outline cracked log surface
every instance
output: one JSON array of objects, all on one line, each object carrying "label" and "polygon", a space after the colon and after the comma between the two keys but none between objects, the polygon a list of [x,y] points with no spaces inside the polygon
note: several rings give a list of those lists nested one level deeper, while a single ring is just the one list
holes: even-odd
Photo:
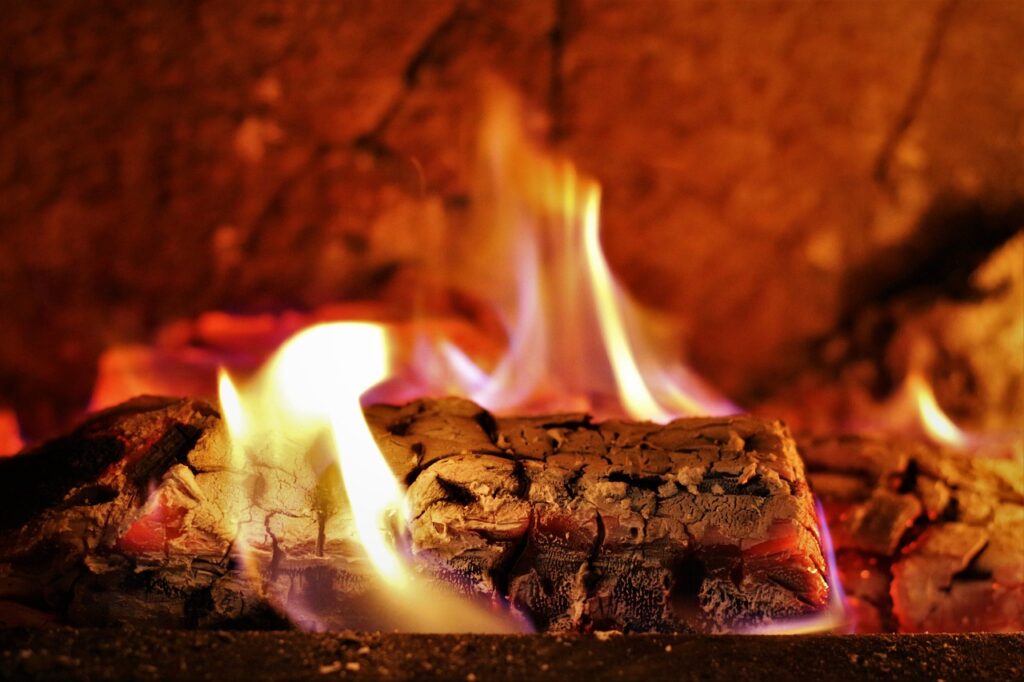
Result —
[{"label": "cracked log surface", "polygon": [[987,459],[960,454],[917,443],[856,437],[820,437],[801,439],[801,449],[815,494],[822,500],[836,550],[839,573],[859,631],[1019,631],[1024,625],[1024,463],[1019,459]]},{"label": "cracked log surface", "polygon": [[[368,421],[393,470],[409,485],[411,551],[429,576],[466,592],[505,596],[512,607],[546,630],[719,631],[815,612],[824,607],[829,591],[811,499],[794,443],[780,423],[752,418],[682,419],[667,426],[617,422],[593,423],[584,415],[498,419],[466,400],[447,399],[367,408]],[[80,624],[135,623],[181,627],[279,624],[271,605],[320,627],[366,627],[373,622],[375,593],[354,538],[335,469],[313,454],[299,467],[256,453],[246,469],[235,467],[216,411],[199,401],[141,398],[95,416],[70,435],[0,463],[0,596],[6,620],[54,618]],[[242,567],[234,559],[243,544],[248,550]]]}]

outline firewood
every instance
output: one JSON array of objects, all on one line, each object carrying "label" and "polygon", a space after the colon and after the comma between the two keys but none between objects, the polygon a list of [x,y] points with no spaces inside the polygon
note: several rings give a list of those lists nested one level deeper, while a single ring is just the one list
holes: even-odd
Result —
[{"label": "firewood", "polygon": [[[780,422],[746,417],[678,420],[666,426],[612,421],[599,423],[582,414],[499,419],[467,400],[447,399],[366,408],[366,418],[395,475],[407,485],[409,550],[413,563],[431,580],[504,603],[543,630],[724,631],[815,613],[824,608],[830,593],[813,504],[794,442]],[[319,627],[380,627],[379,588],[355,540],[350,515],[331,456],[313,452],[300,463],[275,461],[272,452],[251,453],[247,464],[236,466],[218,412],[200,401],[141,398],[95,416],[70,435],[0,463],[0,599],[78,624],[136,623],[177,627],[280,624],[274,606],[302,624]]]},{"label": "firewood", "polygon": [[1024,466],[1019,459],[981,458],[915,442],[861,437],[820,437],[801,439],[801,448],[815,493],[822,499],[834,540],[841,579],[857,618],[859,631],[908,631],[1020,630],[1024,623]]}]

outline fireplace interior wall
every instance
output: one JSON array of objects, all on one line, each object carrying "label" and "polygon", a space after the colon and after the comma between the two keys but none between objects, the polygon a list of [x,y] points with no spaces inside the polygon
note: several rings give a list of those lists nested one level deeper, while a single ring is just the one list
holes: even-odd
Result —
[{"label": "fireplace interior wall", "polygon": [[1018,66],[1024,16],[1015,0],[862,3],[605,2],[574,0],[520,3],[445,0],[402,3],[219,2],[91,3],[57,1],[6,4],[0,35],[0,250],[0,393],[30,436],[54,432],[86,407],[101,352],[114,343],[148,340],[166,322],[210,310],[254,311],[310,308],[332,301],[380,296],[423,263],[421,243],[427,234],[457,243],[473,204],[473,143],[482,76],[497,75],[522,93],[548,141],[604,186],[604,243],[613,269],[637,297],[675,316],[687,329],[684,351],[697,370],[741,401],[808,366],[815,346],[864,307],[924,283],[946,285],[947,264],[998,246],[1024,225],[1024,72]]}]

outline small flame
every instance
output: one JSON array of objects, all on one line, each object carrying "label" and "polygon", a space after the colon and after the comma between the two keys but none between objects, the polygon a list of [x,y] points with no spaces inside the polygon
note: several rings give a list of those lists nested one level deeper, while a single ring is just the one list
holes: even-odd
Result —
[{"label": "small flame", "polygon": [[241,398],[235,385],[226,370],[222,368],[218,372],[218,393],[222,416],[231,436],[232,442],[230,452],[230,465],[232,469],[239,470],[245,466],[244,448],[242,445],[249,436],[250,429],[247,416]]},{"label": "small flame", "polygon": [[886,401],[873,408],[874,416],[860,425],[888,432],[893,431],[926,439],[936,444],[958,449],[967,449],[982,444],[983,438],[970,435],[958,427],[940,406],[932,386],[927,380],[923,371],[916,367],[912,367],[897,390]]},{"label": "small flame", "polygon": [[915,406],[916,414],[924,431],[928,437],[939,443],[961,448],[969,445],[969,438],[961,429],[956,426],[939,405],[931,385],[927,382],[922,374],[918,372],[910,372],[904,384],[903,389]]},{"label": "small flame", "polygon": [[939,403],[933,385],[927,378],[934,373],[936,350],[932,343],[924,336],[911,337],[907,350],[906,372],[898,388],[883,401],[875,402],[866,397],[853,403],[852,416],[846,421],[846,428],[854,430],[896,434],[928,441],[934,444],[969,453],[976,457],[999,459],[1024,459],[1024,432],[1018,425],[1001,430],[993,429],[976,431],[963,429],[953,421]]}]

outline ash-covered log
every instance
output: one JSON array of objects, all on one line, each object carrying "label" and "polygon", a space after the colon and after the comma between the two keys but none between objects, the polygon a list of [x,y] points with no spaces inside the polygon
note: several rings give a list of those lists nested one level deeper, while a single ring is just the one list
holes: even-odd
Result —
[{"label": "ash-covered log", "polygon": [[1019,459],[982,458],[916,442],[860,437],[802,438],[801,448],[815,493],[823,502],[837,553],[838,569],[860,632],[1020,631],[1024,626],[1024,463]]},{"label": "ash-covered log", "polygon": [[[467,400],[447,399],[366,408],[367,419],[396,476],[407,484],[413,561],[425,574],[470,594],[498,598],[545,630],[722,631],[820,612],[830,591],[813,504],[795,444],[781,423],[753,418],[682,419],[665,426],[619,422],[594,423],[586,414],[499,419]],[[200,401],[142,398],[96,415],[70,435],[0,463],[0,596],[9,620],[48,618],[79,624],[131,623],[177,627],[279,624],[275,609],[316,627],[381,627],[379,608],[374,610],[375,582],[357,544],[335,467],[314,452],[301,463],[276,461],[272,452],[254,454],[238,465],[216,410]]]}]

